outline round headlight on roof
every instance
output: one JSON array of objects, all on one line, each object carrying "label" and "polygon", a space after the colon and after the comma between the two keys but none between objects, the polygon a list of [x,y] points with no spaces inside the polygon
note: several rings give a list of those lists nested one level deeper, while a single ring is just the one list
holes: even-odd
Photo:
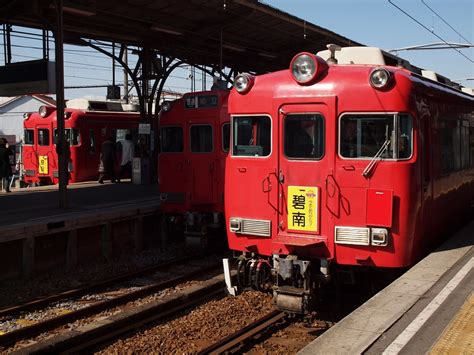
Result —
[{"label": "round headlight on roof", "polygon": [[164,112],[166,112],[170,111],[171,107],[171,103],[168,101],[164,101],[161,106],[161,110]]},{"label": "round headlight on roof", "polygon": [[248,92],[250,90],[254,83],[255,78],[253,75],[246,73],[241,73],[243,74],[238,74],[235,78],[234,83],[234,87],[240,94],[244,94]]},{"label": "round headlight on roof", "polygon": [[303,52],[296,55],[292,60],[290,64],[290,70],[293,77],[299,84],[310,84],[324,72],[328,68],[328,64],[321,58],[313,54],[307,52]]},{"label": "round headlight on roof", "polygon": [[49,114],[49,111],[47,106],[43,105],[39,107],[38,112],[40,116],[44,118],[45,117]]},{"label": "round headlight on roof", "polygon": [[371,86],[376,89],[382,89],[388,86],[391,80],[392,75],[389,71],[383,68],[377,68],[372,70],[369,76],[369,81]]}]

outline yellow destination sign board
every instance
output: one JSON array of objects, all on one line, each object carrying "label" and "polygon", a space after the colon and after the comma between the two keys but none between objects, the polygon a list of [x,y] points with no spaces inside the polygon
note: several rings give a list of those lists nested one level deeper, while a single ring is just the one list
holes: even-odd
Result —
[{"label": "yellow destination sign board", "polygon": [[318,213],[319,189],[318,187],[296,186],[288,186],[288,229],[292,230],[312,232],[319,232]]},{"label": "yellow destination sign board", "polygon": [[48,174],[48,156],[40,156],[38,157],[39,161],[38,168],[38,172],[41,174]]}]

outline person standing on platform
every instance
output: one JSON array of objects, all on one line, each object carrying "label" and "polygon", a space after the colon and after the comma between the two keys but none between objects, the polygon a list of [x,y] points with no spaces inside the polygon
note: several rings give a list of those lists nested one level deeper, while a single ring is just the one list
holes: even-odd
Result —
[{"label": "person standing on platform", "polygon": [[12,155],[11,149],[8,149],[6,139],[2,138],[0,141],[0,176],[3,188],[7,193],[11,192],[9,184],[11,175],[12,175],[10,160],[10,156]]},{"label": "person standing on platform", "polygon": [[121,142],[122,148],[122,152],[121,165],[118,180],[119,183],[121,178],[128,172],[131,177],[132,171],[132,163],[135,153],[134,148],[134,144],[132,141],[132,135],[128,132],[125,137],[125,140]]},{"label": "person standing on platform", "polygon": [[99,177],[98,182],[102,185],[104,181],[104,178],[108,175],[112,182],[116,182],[115,173],[116,150],[115,147],[114,136],[111,135],[102,143],[101,148],[100,160],[99,169]]}]

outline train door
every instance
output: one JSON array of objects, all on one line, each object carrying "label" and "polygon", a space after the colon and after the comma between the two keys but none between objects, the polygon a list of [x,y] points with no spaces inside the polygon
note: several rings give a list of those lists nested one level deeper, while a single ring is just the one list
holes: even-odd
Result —
[{"label": "train door", "polygon": [[[53,145],[51,141],[51,125],[45,124],[37,124],[35,128],[36,132],[35,148],[38,164],[38,175],[40,179],[49,178],[52,180],[54,170],[57,170],[57,162],[54,154],[53,153]],[[52,182],[51,180],[46,182]]]},{"label": "train door", "polygon": [[212,203],[214,200],[214,188],[216,181],[217,171],[218,167],[215,160],[215,147],[213,128],[212,124],[199,124],[197,125],[189,125],[189,140],[190,168],[192,175],[192,201],[199,203]]},{"label": "train door", "polygon": [[321,221],[321,202],[329,167],[329,162],[332,154],[324,147],[328,145],[325,132],[327,124],[331,124],[328,119],[328,107],[323,104],[307,104],[305,105],[287,105],[280,108],[279,151],[279,169],[278,174],[279,190],[278,237],[276,241],[295,246],[316,245],[325,239],[320,237],[323,227],[327,228],[328,223],[324,226],[325,221]]}]

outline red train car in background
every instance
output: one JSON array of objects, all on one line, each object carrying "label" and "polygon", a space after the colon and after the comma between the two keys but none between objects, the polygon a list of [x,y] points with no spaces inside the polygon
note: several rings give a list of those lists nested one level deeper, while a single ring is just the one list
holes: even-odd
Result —
[{"label": "red train car in background", "polygon": [[426,78],[426,72],[376,48],[359,47],[339,48],[329,45],[330,50],[319,54],[301,53],[294,57],[288,70],[257,76],[242,74],[237,76],[229,98],[229,112],[231,116],[231,150],[226,162],[225,209],[229,247],[243,254],[239,257],[238,278],[241,285],[262,288],[272,282],[275,303],[280,309],[305,314],[315,303],[320,286],[333,278],[340,281],[355,279],[361,270],[383,270],[408,267],[430,251],[446,236],[471,217],[474,198],[474,98],[442,77]]},{"label": "red train car in background", "polygon": [[[125,138],[125,133],[131,133],[135,142],[137,142],[139,117],[139,112],[125,112],[121,103],[105,101],[92,101],[80,99],[76,99],[67,101],[65,112],[65,134],[70,146],[69,182],[78,182],[98,179],[98,168],[102,142],[110,135],[115,136],[117,142]],[[58,167],[58,157],[56,152],[57,124],[55,107],[41,106],[38,113],[25,114],[24,127],[24,142],[22,150],[22,160],[25,184],[55,184],[59,182]]]},{"label": "red train car in background", "polygon": [[224,188],[224,162],[229,150],[229,116],[227,112],[227,106],[228,90],[213,90],[209,91],[188,93],[180,99],[162,104],[160,115],[160,131],[161,151],[159,157],[158,172],[163,214],[162,226],[165,234],[171,231],[184,231],[187,244],[206,245],[208,237],[215,232],[224,230],[223,208]]}]

